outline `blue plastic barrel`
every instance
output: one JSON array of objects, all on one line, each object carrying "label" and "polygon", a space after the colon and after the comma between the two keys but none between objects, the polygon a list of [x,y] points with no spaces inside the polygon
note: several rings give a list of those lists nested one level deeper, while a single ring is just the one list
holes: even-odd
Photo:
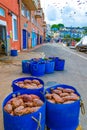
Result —
[{"label": "blue plastic barrel", "polygon": [[16,50],[11,50],[11,56],[18,56],[18,51]]},{"label": "blue plastic barrel", "polygon": [[58,59],[58,60],[55,65],[55,70],[58,71],[63,71],[65,66],[65,60],[63,59]]},{"label": "blue plastic barrel", "polygon": [[34,76],[43,76],[45,73],[45,63],[41,61],[42,62],[34,62],[30,64],[31,75]]},{"label": "blue plastic barrel", "polygon": [[51,59],[55,61],[55,65],[59,64],[58,63],[59,57],[49,57],[49,59]]},{"label": "blue plastic barrel", "polygon": [[25,73],[30,73],[30,61],[28,60],[22,60],[22,72]]},{"label": "blue plastic barrel", "polygon": [[[48,127],[49,128],[53,130],[76,130],[76,128],[77,128],[79,124],[79,120],[80,106],[80,99],[72,103],[68,104],[56,104],[50,103],[46,98],[46,124]],[[66,85],[60,84],[61,85],[57,85],[46,89],[46,92],[47,90],[50,94],[50,88],[58,88],[56,87],[69,88],[75,90],[75,93],[79,95],[80,97],[80,95],[74,87]]]},{"label": "blue plastic barrel", "polygon": [[[38,93],[45,91],[44,90],[44,84],[43,80],[39,79],[40,78],[28,77],[22,77],[24,78],[19,78],[12,81],[12,86],[13,92],[20,90],[26,90],[31,92],[35,92],[34,91]],[[16,85],[15,83],[17,83],[17,82],[26,80],[26,79],[30,80],[34,80],[35,79],[39,81],[42,85],[42,87],[40,88],[32,89],[22,88]]]},{"label": "blue plastic barrel", "polygon": [[[13,93],[12,93],[5,98],[2,105],[3,114],[4,130],[45,130],[45,108],[46,104],[43,96],[40,92],[38,95],[35,91],[32,93],[28,91],[18,91]],[[39,96],[42,101],[43,99],[44,103],[39,110],[31,114],[28,114],[20,116],[13,116],[8,113],[3,110],[5,109],[3,109],[6,103],[11,99],[13,94],[16,94],[16,96],[19,92],[21,95],[24,94],[35,94]],[[39,121],[37,122],[32,118],[36,118],[35,119]]]},{"label": "blue plastic barrel", "polygon": [[49,60],[45,62],[45,73],[48,74],[53,73],[54,72],[55,62],[53,61],[49,61]]}]

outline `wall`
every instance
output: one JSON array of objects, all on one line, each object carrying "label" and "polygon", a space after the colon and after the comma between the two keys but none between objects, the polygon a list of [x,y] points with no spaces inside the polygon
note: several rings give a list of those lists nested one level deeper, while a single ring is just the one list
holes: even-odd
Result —
[{"label": "wall", "polygon": [[[32,25],[32,30],[33,28],[38,35],[39,32],[39,43],[37,44],[40,44],[40,35],[43,36],[43,32],[42,23],[42,18],[36,18],[35,20],[38,24],[36,27],[35,24],[32,23],[31,27]],[[32,11],[31,16],[31,17],[34,16],[34,11]]]},{"label": "wall", "polygon": [[[20,40],[19,25],[19,11],[18,6],[19,6],[17,2],[17,0],[0,0],[0,7],[2,7],[5,11],[5,17],[1,17],[0,15],[0,19],[6,21],[7,25],[6,27],[7,33],[7,38],[9,38],[10,49],[15,49],[20,50]],[[11,17],[8,13],[9,11],[13,11],[11,12],[17,16],[18,30],[18,40],[17,41],[13,41],[12,32],[13,34],[12,29],[12,15]],[[7,40],[8,42],[8,39]]]}]

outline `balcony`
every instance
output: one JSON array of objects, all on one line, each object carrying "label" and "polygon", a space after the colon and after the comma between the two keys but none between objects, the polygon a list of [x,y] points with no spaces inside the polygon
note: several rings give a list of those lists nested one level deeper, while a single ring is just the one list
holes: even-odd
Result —
[{"label": "balcony", "polygon": [[39,9],[35,11],[35,18],[42,18],[42,9]]},{"label": "balcony", "polygon": [[38,8],[38,0],[22,0],[22,2],[29,8],[27,9],[33,10],[37,10]]},{"label": "balcony", "polygon": [[44,20],[42,26],[45,27],[46,27],[46,22]]}]

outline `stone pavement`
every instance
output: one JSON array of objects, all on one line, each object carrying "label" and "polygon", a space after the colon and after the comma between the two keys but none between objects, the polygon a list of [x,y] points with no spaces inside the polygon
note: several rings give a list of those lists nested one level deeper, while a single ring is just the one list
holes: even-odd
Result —
[{"label": "stone pavement", "polygon": [[[17,54],[19,55],[15,57],[9,56],[0,56],[0,103],[2,107],[2,104],[2,103],[5,97],[11,93],[12,91],[11,85],[12,81],[16,79],[17,78],[30,76],[31,75],[27,74],[26,75],[22,73],[21,65],[21,61],[25,59],[26,60],[33,58],[39,58],[44,56],[44,53],[40,52],[34,52],[34,49],[38,48],[39,47],[41,47],[39,46],[37,47],[34,47],[36,48],[30,50],[31,51],[23,51]],[[2,108],[1,106],[0,109],[0,130],[3,130],[3,119],[2,112]]]}]

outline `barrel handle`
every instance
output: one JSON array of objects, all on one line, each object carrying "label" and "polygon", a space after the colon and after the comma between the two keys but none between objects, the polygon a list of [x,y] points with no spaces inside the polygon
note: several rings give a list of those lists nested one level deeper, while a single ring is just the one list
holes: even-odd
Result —
[{"label": "barrel handle", "polygon": [[[33,115],[32,118],[38,125],[36,130],[40,130],[41,130],[41,121],[42,115],[43,114],[39,113],[39,120],[37,120]],[[40,128],[40,129],[39,129],[39,128]]]},{"label": "barrel handle", "polygon": [[81,112],[84,116],[85,112],[85,108],[82,98],[80,101]]}]

